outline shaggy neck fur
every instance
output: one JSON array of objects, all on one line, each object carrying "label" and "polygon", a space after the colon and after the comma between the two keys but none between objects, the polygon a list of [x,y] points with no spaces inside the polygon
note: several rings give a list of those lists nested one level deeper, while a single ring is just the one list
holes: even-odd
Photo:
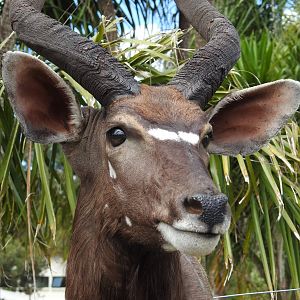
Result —
[{"label": "shaggy neck fur", "polygon": [[97,205],[96,200],[92,201],[93,197],[87,197],[89,191],[82,189],[80,194],[86,197],[79,197],[76,215],[74,221],[70,253],[68,261],[66,299],[71,300],[149,300],[157,299],[176,300],[185,300],[181,271],[179,253],[175,252],[171,253],[167,253],[137,245],[130,245],[118,235],[118,216],[112,222],[110,218],[105,217],[106,211],[105,205]]},{"label": "shaggy neck fur", "polygon": [[182,281],[178,254],[168,254],[157,252],[146,251],[138,247],[132,247],[119,258],[124,264],[123,268],[119,269],[118,279],[115,281],[111,280],[114,278],[109,279],[105,277],[111,275],[106,273],[101,283],[100,294],[97,299],[123,299],[138,300],[143,299],[147,300],[160,299],[184,300],[183,294]]}]

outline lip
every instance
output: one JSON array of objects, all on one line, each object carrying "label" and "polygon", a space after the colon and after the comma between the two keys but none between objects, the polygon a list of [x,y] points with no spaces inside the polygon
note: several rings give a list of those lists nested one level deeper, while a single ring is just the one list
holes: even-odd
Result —
[{"label": "lip", "polygon": [[209,228],[209,226],[203,222],[199,221],[197,217],[189,215],[186,215],[181,219],[174,221],[172,225],[169,226],[171,226],[175,229],[180,231],[196,233],[205,234],[211,234],[222,235],[226,233],[229,228],[230,225],[231,215],[229,207],[228,207],[224,216],[224,221],[220,223],[215,224],[212,228]]},{"label": "lip", "polygon": [[167,250],[173,249],[190,255],[199,256],[208,255],[214,250],[218,243],[220,238],[220,234],[216,233],[206,232],[198,229],[194,230],[190,228],[179,229],[171,225],[161,222],[156,229],[161,233],[164,240],[163,248]]}]

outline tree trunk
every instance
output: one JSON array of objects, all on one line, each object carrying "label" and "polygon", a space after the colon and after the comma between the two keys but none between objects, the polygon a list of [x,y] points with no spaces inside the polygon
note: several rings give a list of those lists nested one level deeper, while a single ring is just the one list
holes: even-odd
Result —
[{"label": "tree trunk", "polygon": [[[6,0],[3,9],[2,14],[0,17],[0,44],[7,38],[9,37],[12,32],[12,30],[9,18],[9,5],[11,0]],[[15,43],[15,35],[8,40],[7,41],[0,50],[0,71],[2,67],[2,57],[4,53],[10,50],[12,50]]]},{"label": "tree trunk", "polygon": [[[98,5],[98,9],[100,10],[102,16],[103,15],[108,19],[114,20],[116,16],[115,11],[113,0],[99,0],[97,1]],[[113,32],[108,32],[106,35],[108,41],[113,41],[117,39],[117,31],[111,31]]]},{"label": "tree trunk", "polygon": [[[277,270],[276,270],[278,275],[279,289],[284,289],[288,288],[287,280],[286,275],[285,267],[284,250],[284,243],[283,238],[280,232],[276,232],[275,236],[277,252]],[[281,297],[280,299],[284,300],[288,300],[289,293],[282,293]]]},{"label": "tree trunk", "polygon": [[[191,32],[184,34],[182,41],[179,47],[181,48],[178,51],[178,56],[180,60],[183,60],[188,58],[188,54],[187,51],[184,50],[187,49],[190,47],[190,43],[189,43],[191,36]],[[190,25],[189,21],[186,18],[180,11],[179,14],[179,28],[184,31],[186,31],[189,29]]]}]

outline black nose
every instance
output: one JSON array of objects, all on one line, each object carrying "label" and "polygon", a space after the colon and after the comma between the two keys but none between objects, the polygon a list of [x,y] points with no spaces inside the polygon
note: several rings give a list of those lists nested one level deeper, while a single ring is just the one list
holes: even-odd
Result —
[{"label": "black nose", "polygon": [[188,213],[195,214],[199,215],[199,220],[207,224],[211,229],[215,224],[222,223],[224,219],[226,212],[226,206],[228,199],[226,195],[222,194],[212,196],[203,194],[200,194],[193,196],[184,200],[184,204],[185,208]]}]

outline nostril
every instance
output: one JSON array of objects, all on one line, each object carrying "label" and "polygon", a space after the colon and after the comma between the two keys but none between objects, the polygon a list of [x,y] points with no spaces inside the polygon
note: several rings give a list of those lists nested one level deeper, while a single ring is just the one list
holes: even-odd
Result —
[{"label": "nostril", "polygon": [[222,194],[211,196],[200,194],[201,195],[197,195],[197,197],[201,203],[203,208],[203,214],[198,219],[205,223],[211,228],[215,225],[224,222],[227,209],[227,207],[228,199],[226,195]]},{"label": "nostril", "polygon": [[191,214],[196,214],[201,216],[203,213],[203,207],[201,203],[197,197],[193,197],[189,198],[185,198],[184,202],[184,206],[187,212]]}]

